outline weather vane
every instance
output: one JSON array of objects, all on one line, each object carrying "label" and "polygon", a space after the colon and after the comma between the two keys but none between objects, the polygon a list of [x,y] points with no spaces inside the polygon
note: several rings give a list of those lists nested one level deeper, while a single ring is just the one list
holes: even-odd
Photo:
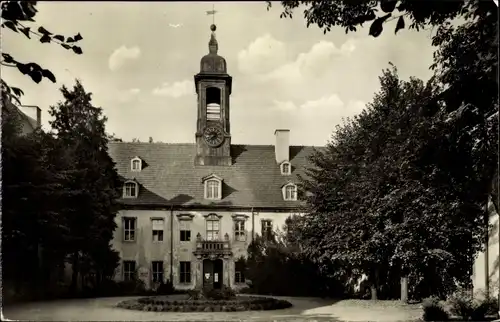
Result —
[{"label": "weather vane", "polygon": [[213,4],[212,9],[213,10],[206,11],[207,15],[212,15],[212,24],[215,25],[215,14],[218,12],[213,8],[215,7]]}]

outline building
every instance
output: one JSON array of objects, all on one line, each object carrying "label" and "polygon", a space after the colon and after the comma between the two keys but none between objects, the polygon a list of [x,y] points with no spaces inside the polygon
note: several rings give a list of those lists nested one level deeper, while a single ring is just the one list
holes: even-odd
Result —
[{"label": "building", "polygon": [[201,58],[200,71],[193,79],[197,95],[197,127],[194,144],[135,143],[110,142],[109,151],[116,164],[119,175],[124,179],[122,209],[116,217],[117,228],[112,245],[119,253],[122,260],[115,276],[117,280],[131,279],[136,273],[150,289],[162,281],[171,280],[176,289],[190,289],[208,285],[218,288],[223,284],[235,288],[245,285],[243,270],[237,261],[241,256],[245,256],[248,245],[256,235],[267,236],[268,232],[282,228],[287,218],[298,211],[301,204],[297,199],[297,175],[303,172],[309,155],[314,147],[289,146],[289,130],[279,129],[275,131],[275,144],[266,146],[252,145],[234,145],[231,141],[230,114],[230,101],[232,89],[232,78],[228,73],[225,59],[218,55],[218,45],[215,35],[215,25],[212,25],[208,54]]},{"label": "building", "polygon": [[8,97],[4,97],[2,107],[10,111],[14,111],[18,114],[21,125],[21,134],[26,135],[33,132],[38,128],[41,127],[41,109],[37,106],[26,105],[22,105],[18,106],[11,101]]},{"label": "building", "polygon": [[[484,297],[488,292],[490,296],[496,297],[497,295],[500,303],[499,265],[500,257],[499,258],[500,250],[499,238],[500,234],[499,214],[492,199],[494,197],[498,198],[498,192],[496,192],[496,196],[492,196],[488,202],[488,207],[486,212],[487,220],[491,226],[487,238],[483,252],[479,253],[475,259],[472,271],[472,280],[474,293],[478,297]],[[498,181],[498,177],[494,179]]]}]

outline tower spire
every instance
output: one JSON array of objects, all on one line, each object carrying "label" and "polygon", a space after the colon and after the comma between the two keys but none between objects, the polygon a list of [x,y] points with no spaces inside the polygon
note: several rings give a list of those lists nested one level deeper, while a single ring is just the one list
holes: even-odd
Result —
[{"label": "tower spire", "polygon": [[218,47],[218,43],[216,39],[215,31],[216,31],[215,19],[215,15],[217,12],[214,5],[213,4],[212,9],[213,10],[207,11],[206,10],[207,15],[212,15],[212,25],[210,26],[211,32],[212,30],[211,37],[209,43],[209,53],[212,54],[217,54]]}]

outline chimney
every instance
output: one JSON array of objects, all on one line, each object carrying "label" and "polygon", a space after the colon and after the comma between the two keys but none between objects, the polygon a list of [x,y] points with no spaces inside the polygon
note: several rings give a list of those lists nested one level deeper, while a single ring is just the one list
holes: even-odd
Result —
[{"label": "chimney", "polygon": [[36,121],[36,125],[37,127],[41,127],[41,111],[40,107],[32,105],[21,105],[21,109],[23,113],[24,113],[31,118]]},{"label": "chimney", "polygon": [[286,129],[279,129],[275,130],[275,157],[278,164],[280,164],[284,161],[289,161],[289,138],[290,130]]}]

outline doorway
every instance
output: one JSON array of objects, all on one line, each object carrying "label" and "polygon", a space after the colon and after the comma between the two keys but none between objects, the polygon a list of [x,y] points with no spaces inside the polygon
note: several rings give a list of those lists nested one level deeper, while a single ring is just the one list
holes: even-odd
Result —
[{"label": "doorway", "polygon": [[212,260],[206,259],[203,262],[203,286],[206,287],[216,289],[221,289],[223,284],[223,263],[221,259]]}]

